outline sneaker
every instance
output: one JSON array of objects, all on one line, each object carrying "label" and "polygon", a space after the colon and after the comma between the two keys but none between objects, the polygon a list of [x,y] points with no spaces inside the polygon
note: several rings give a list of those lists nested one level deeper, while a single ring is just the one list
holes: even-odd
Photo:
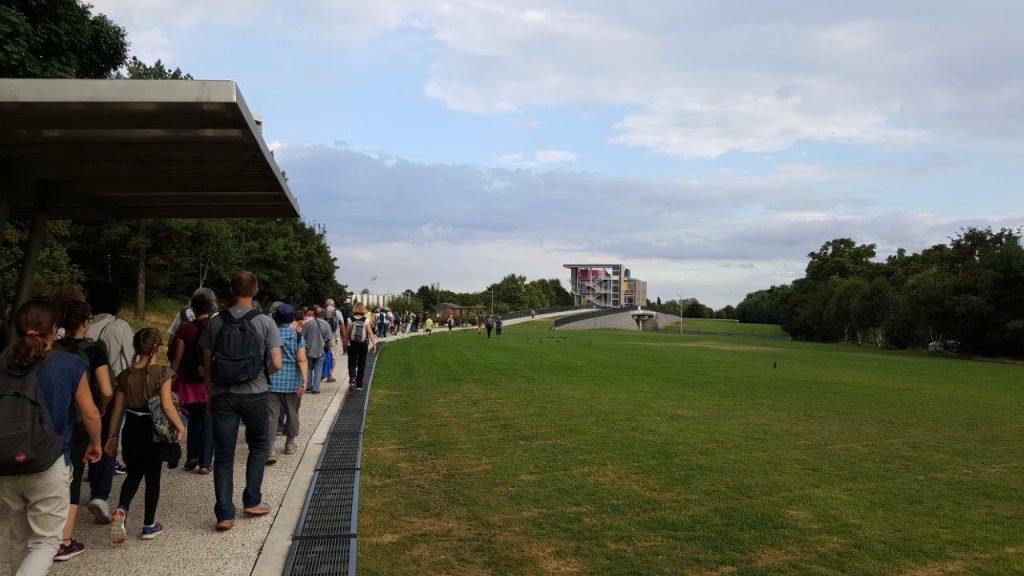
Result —
[{"label": "sneaker", "polygon": [[233,519],[224,520],[218,521],[214,528],[218,531],[227,531],[232,529],[235,525],[235,521]]},{"label": "sneaker", "polygon": [[286,444],[286,445],[283,452],[285,454],[293,454],[297,452],[298,448],[297,444],[292,443],[290,444]]},{"label": "sneaker", "polygon": [[115,466],[115,474],[118,475],[122,475],[126,474],[127,470],[125,465],[122,463],[118,462]]},{"label": "sneaker", "polygon": [[155,523],[151,526],[144,526],[140,538],[143,540],[151,540],[157,538],[163,531],[163,526],[159,523]]},{"label": "sneaker", "polygon": [[111,515],[110,519],[111,523],[110,532],[111,539],[113,543],[118,544],[125,542],[127,540],[126,523],[126,518],[127,514],[125,510],[121,508],[117,508]]},{"label": "sneaker", "polygon": [[363,385],[362,382],[357,382],[355,388],[357,390],[361,390],[363,389]]},{"label": "sneaker", "polygon": [[242,512],[248,516],[252,516],[256,517],[260,516],[264,516],[270,513],[271,509],[269,505],[264,503],[262,503],[256,506],[244,508]]},{"label": "sneaker", "polygon": [[183,469],[185,471],[191,471],[198,467],[198,459],[190,459],[184,464]]},{"label": "sneaker", "polygon": [[206,475],[210,474],[212,468],[208,467],[201,467],[197,469],[197,473],[201,475]]},{"label": "sneaker", "polygon": [[79,555],[84,552],[85,546],[81,543],[72,539],[70,543],[66,545],[61,543],[54,557],[54,561],[60,561],[60,562],[69,560]]},{"label": "sneaker", "polygon": [[265,463],[268,465],[272,465],[276,464],[277,460],[277,456],[275,452],[269,452],[266,458]]},{"label": "sneaker", "polygon": [[96,525],[97,524],[106,524],[110,523],[110,511],[106,500],[95,498],[90,500],[87,506],[88,511],[94,515]]}]

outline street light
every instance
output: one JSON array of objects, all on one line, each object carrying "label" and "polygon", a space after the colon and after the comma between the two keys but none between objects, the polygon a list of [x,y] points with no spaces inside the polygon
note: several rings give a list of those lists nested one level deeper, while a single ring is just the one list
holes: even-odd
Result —
[{"label": "street light", "polygon": [[679,312],[680,319],[679,323],[680,331],[680,335],[684,334],[683,333],[683,298],[681,295],[677,294],[679,300],[680,314]]}]

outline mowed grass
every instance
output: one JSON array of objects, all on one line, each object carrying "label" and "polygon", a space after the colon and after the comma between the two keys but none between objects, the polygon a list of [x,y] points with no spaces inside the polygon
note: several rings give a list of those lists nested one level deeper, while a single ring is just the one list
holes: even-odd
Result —
[{"label": "mowed grass", "polygon": [[[731,335],[770,338],[789,338],[788,334],[777,324],[762,324],[742,323],[732,320],[684,318],[682,324],[683,333],[715,335]],[[667,333],[678,333],[680,328],[679,322],[675,322],[665,326],[661,330]]]},{"label": "mowed grass", "polygon": [[443,333],[388,344],[380,357],[369,406],[362,464],[358,557],[360,574],[622,575],[903,574],[1024,574],[1024,366],[963,361],[922,355],[783,341],[607,331],[555,333],[546,322],[508,327],[503,339],[481,337],[472,332]]}]

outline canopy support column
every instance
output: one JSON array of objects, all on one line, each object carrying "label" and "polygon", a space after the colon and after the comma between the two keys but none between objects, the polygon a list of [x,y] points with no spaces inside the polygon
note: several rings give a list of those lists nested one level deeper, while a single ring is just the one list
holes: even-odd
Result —
[{"label": "canopy support column", "polygon": [[33,214],[27,243],[25,249],[23,263],[19,273],[14,304],[15,310],[29,299],[41,252],[42,246],[46,236],[49,218],[47,213],[41,210],[36,210]]}]

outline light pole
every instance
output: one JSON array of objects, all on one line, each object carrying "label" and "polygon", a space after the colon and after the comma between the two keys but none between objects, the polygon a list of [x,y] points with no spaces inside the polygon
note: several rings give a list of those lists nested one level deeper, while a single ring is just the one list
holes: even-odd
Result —
[{"label": "light pole", "polygon": [[680,335],[684,334],[683,333],[683,299],[681,295],[677,294],[679,300],[680,314],[679,312],[680,320],[679,324],[680,330]]}]

